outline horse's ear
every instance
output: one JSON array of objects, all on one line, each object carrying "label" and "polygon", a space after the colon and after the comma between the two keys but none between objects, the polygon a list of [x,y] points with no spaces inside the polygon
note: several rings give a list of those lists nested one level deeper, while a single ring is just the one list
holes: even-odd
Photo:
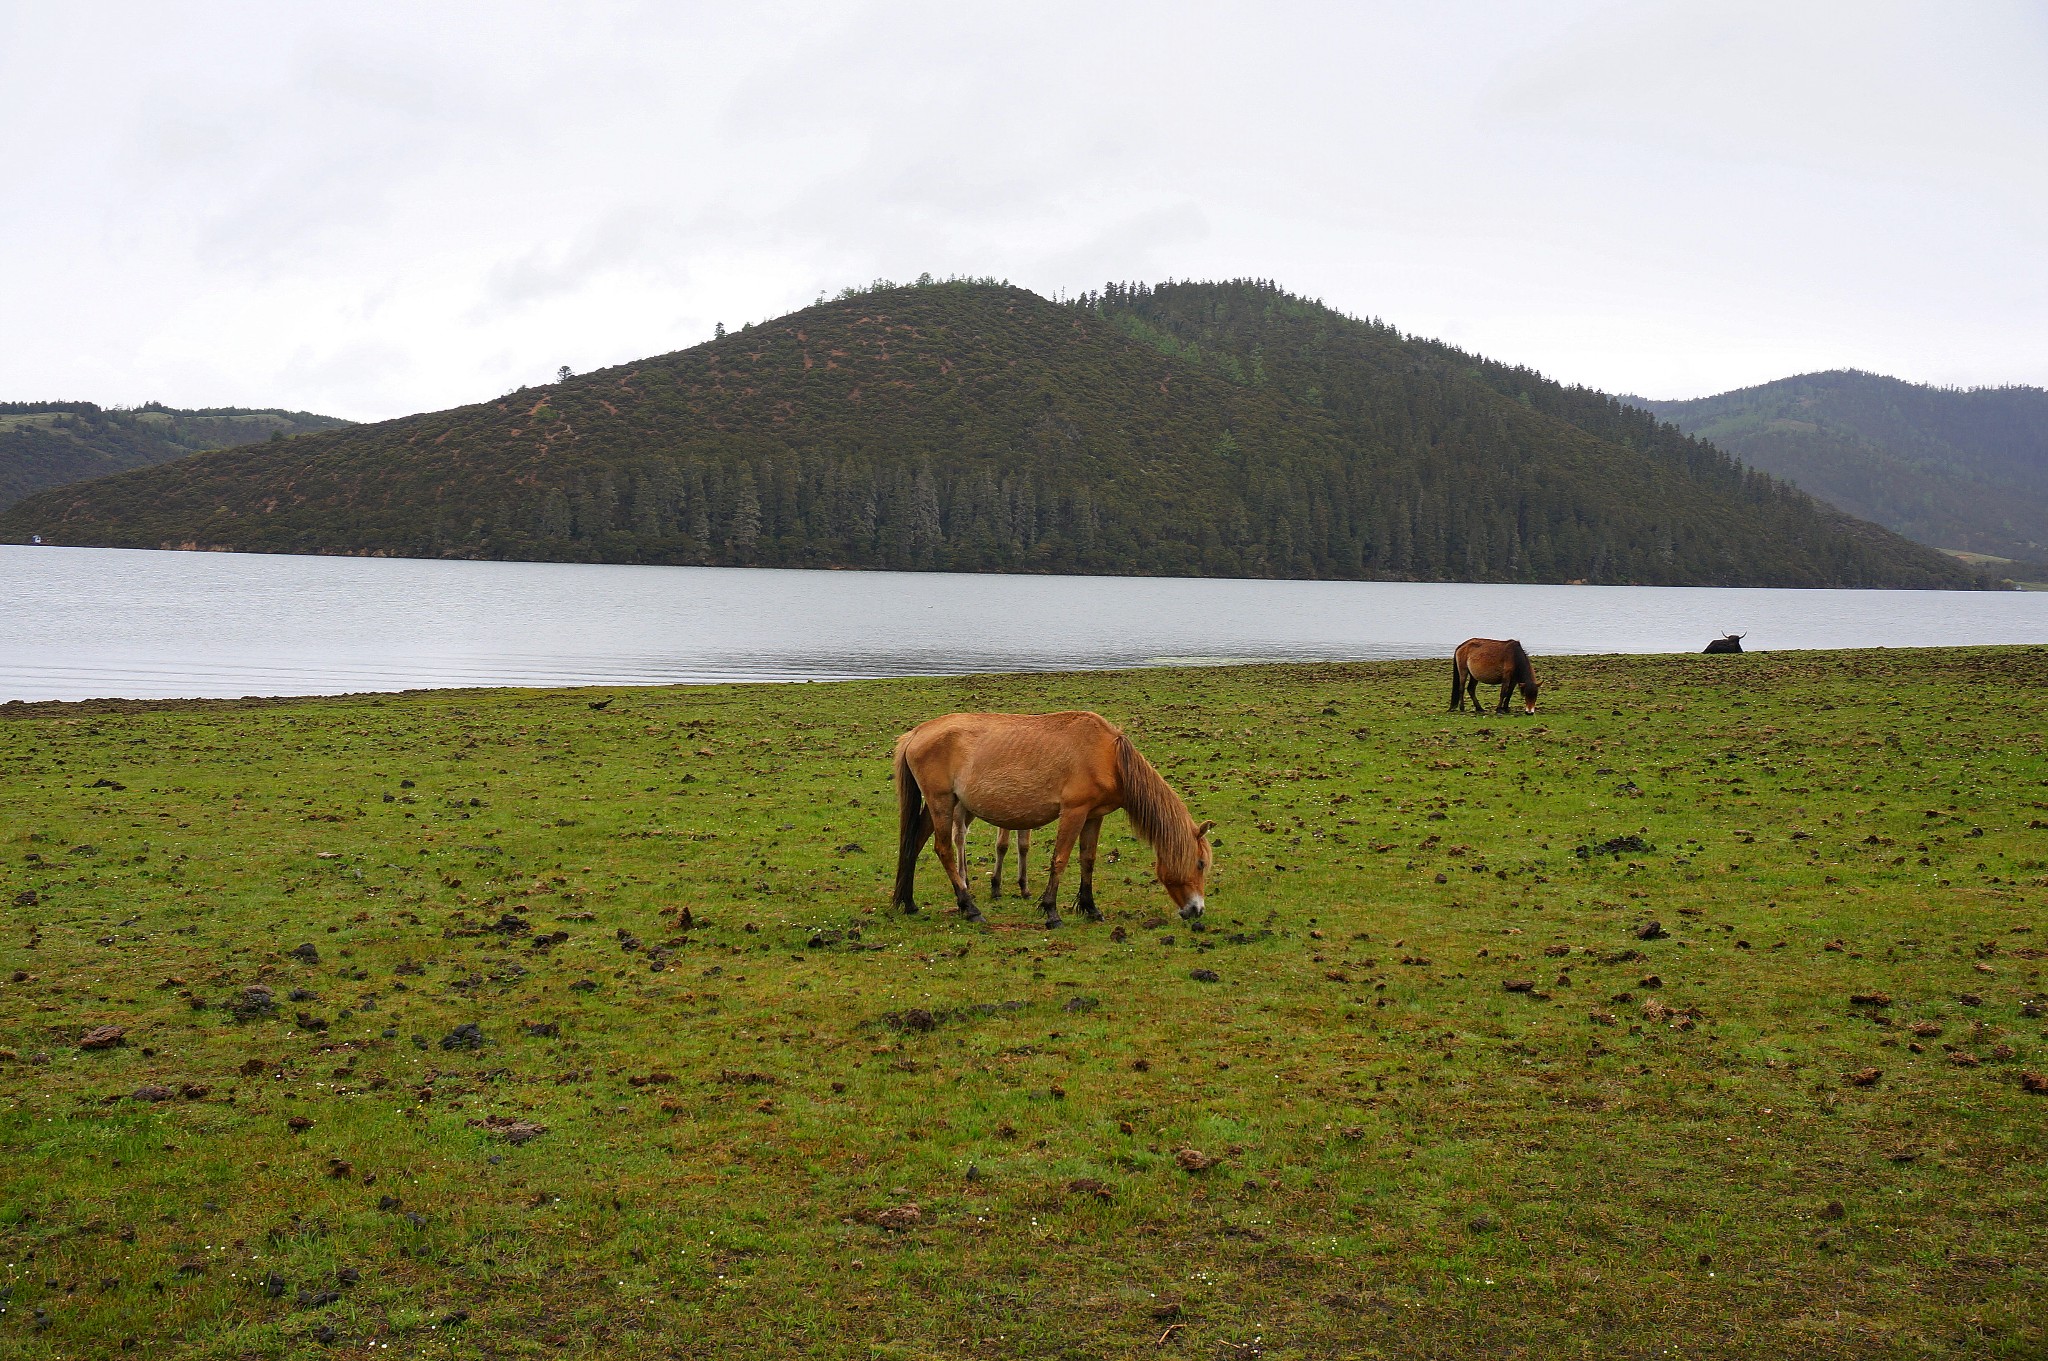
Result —
[{"label": "horse's ear", "polygon": [[1196,826],[1195,835],[1199,838],[1204,837],[1213,827],[1217,825],[1214,820],[1204,820]]}]

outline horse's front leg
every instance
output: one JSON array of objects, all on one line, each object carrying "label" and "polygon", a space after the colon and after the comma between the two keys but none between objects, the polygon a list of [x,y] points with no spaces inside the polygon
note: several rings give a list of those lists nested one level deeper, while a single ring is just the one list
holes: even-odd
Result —
[{"label": "horse's front leg", "polygon": [[1501,687],[1499,703],[1495,712],[1499,715],[1504,716],[1510,713],[1510,701],[1513,689],[1511,680],[1504,680]]},{"label": "horse's front leg", "polygon": [[931,799],[930,808],[935,830],[933,841],[934,849],[954,888],[959,911],[971,921],[982,921],[982,915],[972,898],[963,870],[961,850],[966,822],[966,812],[950,794]]},{"label": "horse's front leg", "polygon": [[1102,817],[1090,817],[1083,826],[1079,839],[1081,866],[1080,884],[1077,899],[1077,906],[1090,921],[1099,922],[1104,918],[1095,903],[1092,888],[1092,877],[1102,822]]},{"label": "horse's front leg", "polygon": [[1045,916],[1047,928],[1056,928],[1063,923],[1057,908],[1058,885],[1075,843],[1088,817],[1084,808],[1063,809],[1059,820],[1055,847],[1048,871],[1048,881],[1039,905]]}]

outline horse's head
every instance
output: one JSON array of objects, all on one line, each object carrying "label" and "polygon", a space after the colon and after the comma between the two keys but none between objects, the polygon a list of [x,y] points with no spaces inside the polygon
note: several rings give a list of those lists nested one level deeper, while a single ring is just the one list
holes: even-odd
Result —
[{"label": "horse's head", "polygon": [[1520,685],[1520,691],[1523,701],[1525,714],[1534,715],[1537,711],[1537,703],[1539,687],[1535,681],[1531,680]]},{"label": "horse's head", "polygon": [[1194,828],[1194,854],[1190,865],[1170,868],[1162,859],[1156,868],[1158,876],[1183,919],[1192,920],[1201,916],[1205,906],[1205,878],[1213,865],[1213,852],[1206,835],[1214,825],[1214,821],[1203,821]]}]

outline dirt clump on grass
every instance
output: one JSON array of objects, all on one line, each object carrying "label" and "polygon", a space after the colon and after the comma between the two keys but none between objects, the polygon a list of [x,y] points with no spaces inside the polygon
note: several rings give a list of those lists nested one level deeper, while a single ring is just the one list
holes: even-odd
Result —
[{"label": "dirt clump on grass", "polygon": [[83,1032],[77,1042],[77,1048],[88,1051],[107,1050],[121,1045],[125,1042],[126,1028],[116,1025],[98,1025],[90,1028]]},{"label": "dirt clump on grass", "polygon": [[504,1115],[492,1115],[467,1121],[470,1126],[484,1130],[487,1134],[514,1145],[522,1145],[546,1134],[549,1130],[546,1126],[534,1121]]}]

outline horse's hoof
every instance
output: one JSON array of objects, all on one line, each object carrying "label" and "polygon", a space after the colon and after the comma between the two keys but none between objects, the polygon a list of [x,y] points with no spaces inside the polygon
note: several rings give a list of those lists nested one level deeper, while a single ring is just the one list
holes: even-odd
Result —
[{"label": "horse's hoof", "polygon": [[1044,923],[1046,929],[1057,929],[1064,925],[1063,919],[1058,914],[1048,914]]},{"label": "horse's hoof", "polygon": [[1082,909],[1089,922],[1098,923],[1104,920],[1104,915],[1100,910],[1092,906],[1086,906]]},{"label": "horse's hoof", "polygon": [[908,915],[913,915],[919,912],[918,906],[914,903],[904,903],[901,910]]}]

